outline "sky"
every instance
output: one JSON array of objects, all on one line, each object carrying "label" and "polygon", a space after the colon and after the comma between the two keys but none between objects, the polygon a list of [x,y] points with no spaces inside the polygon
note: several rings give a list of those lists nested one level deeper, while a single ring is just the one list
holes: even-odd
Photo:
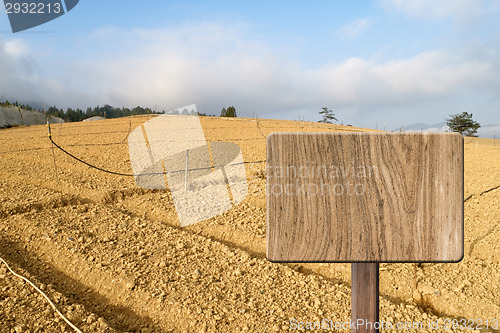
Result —
[{"label": "sky", "polygon": [[500,137],[500,1],[463,0],[285,1],[214,1],[173,1],[81,0],[73,10],[50,22],[23,32],[12,33],[5,9],[0,3],[0,98],[20,101],[32,105],[83,108],[107,104],[117,107],[141,106],[166,111],[194,103],[201,112],[219,115],[222,108],[233,105],[240,117],[319,121],[322,106],[332,109],[340,123],[369,128],[392,129],[416,123],[438,124],[453,114],[469,111],[481,125],[495,125],[496,137]]}]

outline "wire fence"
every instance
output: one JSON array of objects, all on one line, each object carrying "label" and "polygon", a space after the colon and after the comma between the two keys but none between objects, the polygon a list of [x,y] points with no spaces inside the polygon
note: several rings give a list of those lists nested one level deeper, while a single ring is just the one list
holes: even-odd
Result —
[{"label": "wire fence", "polygon": [[214,168],[219,168],[239,165],[265,163],[265,160],[259,161],[251,161],[236,163],[225,165],[219,165],[207,167],[199,168],[190,168],[159,173],[142,173],[137,175],[128,173],[124,173],[115,171],[107,170],[103,168],[94,165],[82,159],[77,157],[71,153],[64,149],[54,142],[50,136],[51,143],[57,148],[72,158],[90,167],[106,173],[127,177],[142,176],[154,175],[173,174],[175,173],[206,170],[211,170]]},{"label": "wire fence", "polygon": [[[49,138],[53,146],[51,147],[55,147],[73,159],[94,169],[110,174],[126,177],[145,176],[150,175],[169,174],[205,170],[211,170],[215,168],[227,167],[239,165],[265,163],[267,160],[249,161],[239,163],[235,163],[227,165],[221,165],[199,168],[191,168],[180,170],[175,170],[162,173],[149,173],[136,175],[119,171],[115,171],[100,167],[79,157],[76,156],[65,149],[55,142],[52,137],[50,124],[47,124],[49,131]],[[212,139],[207,142],[228,142],[249,141],[267,139],[267,136],[262,132],[261,127],[267,128],[261,125],[259,119],[255,119],[258,132],[261,134],[261,137],[247,138],[227,138],[223,140]],[[66,147],[89,146],[96,146],[119,145],[124,144],[130,133],[132,127],[130,117],[129,120],[129,127],[125,138],[119,142],[103,143],[70,144]],[[304,128],[312,128],[327,129],[331,131],[338,131],[337,127],[330,128],[323,126],[317,126],[312,125],[308,126],[300,126],[302,132]],[[108,134],[124,133],[124,131],[106,131],[104,132],[95,132],[85,133],[85,135]],[[294,127],[292,126],[266,127],[271,129],[274,131],[281,129],[291,129]],[[219,127],[213,129],[219,131],[224,128],[234,130],[234,126],[223,127]],[[172,140],[165,140],[161,143],[175,143],[178,141]],[[194,128],[181,128],[180,130],[190,130]],[[57,167],[54,160],[54,168],[57,169]],[[360,130],[353,130],[358,132]]]},{"label": "wire fence", "polygon": [[[96,170],[110,174],[124,177],[128,177],[171,174],[185,172],[207,170],[212,170],[218,168],[240,165],[248,165],[266,163],[266,160],[248,161],[226,165],[217,165],[198,168],[191,168],[179,170],[166,171],[161,173],[146,173],[135,175],[131,173],[113,170],[95,165],[95,164],[75,155],[54,141],[51,132],[51,125],[48,123],[50,147],[37,147],[12,151],[6,151],[0,152],[0,155],[22,152],[29,152],[38,151],[56,148],[74,160]],[[222,140],[217,139],[207,140],[209,142],[238,142],[262,140],[266,140],[267,136],[262,129],[271,129],[272,133],[283,129],[290,130],[295,129],[299,127],[302,133],[306,129],[317,129],[326,130],[330,132],[346,131],[353,132],[362,132],[362,130],[354,128],[350,129],[345,126],[337,125],[326,125],[319,126],[310,124],[307,126],[295,126],[291,125],[287,126],[265,126],[261,124],[263,120],[255,119],[257,131],[261,136],[246,138],[226,138]],[[102,146],[125,145],[132,129],[132,120],[129,116],[129,125],[127,130],[116,130],[94,131],[79,134],[79,136],[92,136],[108,134],[116,135],[122,133],[126,134],[121,141],[98,143],[90,143],[68,144],[64,147],[89,147]],[[72,125],[71,130],[77,127],[92,128],[109,128],[109,124],[86,124],[84,125]],[[479,197],[487,193],[500,188],[500,184],[483,191],[478,194],[472,194],[464,199],[464,203],[475,196]],[[234,126],[218,126],[215,128],[205,128],[204,131],[227,129],[235,130]],[[74,134],[58,134],[57,138],[74,137]],[[47,136],[42,135],[40,136],[30,136],[31,139],[43,138]],[[168,140],[161,143],[175,143],[178,141],[172,140]],[[53,124],[52,126],[61,129],[63,125]],[[469,145],[476,138],[472,138],[469,142],[464,142]],[[56,161],[54,156],[54,167],[57,171]],[[188,130],[193,128],[181,128],[178,130]],[[21,130],[23,132],[30,130]],[[10,140],[8,139],[0,139],[1,140]],[[269,120],[274,122],[277,120]]]},{"label": "wire fence", "polygon": [[[121,145],[125,144],[132,129],[132,120],[129,118],[129,126],[128,130],[96,130],[99,128],[109,129],[109,125],[100,124],[76,125],[72,124],[67,128],[72,130],[79,128],[91,129],[92,130],[77,134],[79,137],[92,136],[103,136],[108,134],[113,135],[123,133],[124,137],[122,140],[110,142],[90,143],[78,143],[66,144],[65,147],[105,146]],[[262,132],[261,128],[267,128],[273,131],[286,130],[291,130],[297,128],[292,125],[286,126],[264,126],[261,124],[262,120],[256,119],[256,124],[259,136],[247,138],[236,137],[234,138],[225,138],[224,140],[214,139],[209,140],[209,142],[239,142],[265,140],[267,136]],[[34,148],[6,151],[1,151],[0,155],[21,152],[27,152],[48,149],[47,147],[38,147]],[[332,131],[338,131],[338,128],[311,125],[309,126],[301,126],[301,131],[308,128]],[[210,133],[210,131],[218,131],[226,129],[234,131],[234,126],[218,126],[215,128],[208,127],[203,129],[206,133]],[[58,133],[57,138],[75,137],[75,133]],[[57,132],[60,128],[64,128],[62,124],[51,124],[53,132]],[[41,134],[39,135],[33,135],[28,138],[32,139],[44,139],[46,135]],[[18,128],[15,133],[23,133],[28,132],[32,134],[32,130]],[[10,141],[10,138],[0,138],[0,141]],[[193,128],[180,128],[177,130],[189,130]],[[346,130],[345,128],[342,128],[342,132]],[[163,141],[166,142],[176,142],[174,141]]]},{"label": "wire fence", "polygon": [[[249,164],[256,164],[265,163],[265,160],[253,161],[249,161],[224,165],[217,165],[199,168],[190,168],[179,170],[166,171],[161,173],[145,173],[137,174],[128,173],[106,169],[95,165],[83,159],[76,156],[63,148],[53,140],[51,130],[51,125],[47,123],[49,134],[48,136],[53,148],[55,147],[73,159],[90,167],[91,168],[110,174],[127,177],[172,174],[184,172],[207,170],[218,168]],[[68,147],[81,146],[115,145],[120,144],[124,144],[130,133],[131,129],[131,122],[129,122],[129,128],[126,137],[120,142],[93,144],[79,144],[67,145]],[[258,140],[262,138],[259,137],[255,138],[215,140],[210,140],[209,142],[245,141]],[[172,140],[165,141],[161,143],[175,143],[178,141]],[[121,132],[123,131],[111,131],[108,133],[114,133]],[[185,128],[179,130],[185,130],[192,129],[194,128]],[[55,163],[54,159],[54,167],[57,168]],[[234,127],[226,127],[229,128],[234,129]],[[153,143],[150,140],[149,143]]]}]

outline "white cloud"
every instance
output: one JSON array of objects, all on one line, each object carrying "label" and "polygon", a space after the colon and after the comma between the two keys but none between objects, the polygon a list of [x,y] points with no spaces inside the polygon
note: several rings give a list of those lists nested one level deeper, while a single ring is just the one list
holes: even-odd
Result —
[{"label": "white cloud", "polygon": [[[273,98],[285,104],[290,97],[296,96],[288,94],[298,78],[290,79],[289,75],[293,75],[292,65],[282,62],[277,55],[271,54],[270,47],[255,41],[243,38],[244,28],[233,27],[229,30],[226,26],[210,23],[201,23],[172,29],[123,31],[114,34],[107,29],[107,37],[96,41],[105,48],[99,53],[105,55],[95,60],[80,60],[69,65],[68,72],[85,72],[76,83],[83,89],[91,89],[112,103],[147,105],[151,101],[171,107],[192,103],[206,103],[220,109],[224,104],[217,105],[215,101],[226,101],[231,104],[234,100],[255,106],[256,110],[263,107],[267,100],[254,97],[272,94]],[[105,45],[108,40],[125,40],[121,45],[109,47],[109,52]]]},{"label": "white cloud", "polygon": [[465,89],[474,90],[476,85],[494,79],[494,70],[488,62],[465,61],[444,51],[433,51],[431,52],[423,52],[409,59],[397,59],[382,63],[377,63],[369,60],[358,58],[352,58],[339,65],[322,68],[317,71],[318,77],[324,77],[320,80],[328,83],[322,88],[325,95],[330,94],[337,101],[345,105],[354,104],[364,106],[377,104],[382,105],[417,103],[425,99],[444,98],[460,92]]},{"label": "white cloud", "polygon": [[36,92],[36,85],[38,68],[36,63],[29,54],[29,46],[23,40],[15,39],[8,41],[4,41],[0,39],[0,97],[12,100],[24,100],[25,96],[32,97]]},{"label": "white cloud", "polygon": [[450,17],[461,20],[469,18],[479,14],[481,10],[482,4],[482,0],[441,0],[437,1],[433,0],[382,0],[381,5],[389,10],[398,12],[411,17],[428,18],[434,19]]},{"label": "white cloud", "polygon": [[423,52],[410,59],[398,60],[394,60],[387,63],[374,66],[373,71],[380,79],[388,84],[392,90],[400,94],[417,92],[430,95],[445,94],[454,91],[461,86],[467,86],[472,87],[477,83],[489,76],[490,68],[489,64],[483,62],[467,61],[463,61],[444,51],[431,51],[429,52]]},{"label": "white cloud", "polygon": [[[31,60],[17,52],[6,50],[5,42],[0,41],[0,97],[6,93],[9,98],[40,100],[63,107],[84,107],[107,103],[117,106],[133,106],[138,105],[167,110],[193,103],[200,107],[202,112],[218,114],[223,106],[236,105],[240,115],[250,116],[255,113],[265,117],[310,113],[313,121],[321,106],[328,106],[350,115],[352,124],[356,119],[364,120],[374,113],[391,127],[390,121],[395,117],[386,110],[396,110],[402,120],[421,106],[422,114],[432,115],[436,112],[425,105],[437,101],[458,104],[463,93],[483,95],[493,105],[500,103],[500,97],[495,89],[485,87],[500,87],[500,65],[497,58],[486,54],[478,60],[445,49],[422,52],[412,57],[381,62],[370,58],[353,57],[340,63],[329,63],[314,69],[307,68],[285,52],[247,37],[245,25],[235,27],[211,22],[205,22],[167,29],[147,30],[124,30],[109,28],[95,32],[82,42],[82,52],[91,52],[65,62],[51,63],[38,57],[43,73],[32,62],[31,71],[26,69]],[[441,119],[454,111],[443,108]]]},{"label": "white cloud", "polygon": [[16,58],[23,56],[25,56],[29,54],[30,49],[26,42],[20,39],[12,39],[14,40],[7,41],[5,42],[4,47],[5,53],[10,56]]},{"label": "white cloud", "polygon": [[367,18],[356,19],[340,28],[337,32],[339,36],[343,38],[350,39],[354,39],[358,37],[362,34],[371,26],[373,22],[370,18],[366,17]]}]

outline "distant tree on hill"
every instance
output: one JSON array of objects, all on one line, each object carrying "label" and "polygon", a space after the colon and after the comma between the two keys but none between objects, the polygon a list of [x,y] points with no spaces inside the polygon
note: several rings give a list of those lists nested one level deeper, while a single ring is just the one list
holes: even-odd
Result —
[{"label": "distant tree on hill", "polygon": [[48,116],[52,116],[62,118],[64,117],[64,112],[62,109],[58,109],[56,106],[52,106],[51,108],[50,106],[46,112],[46,113]]},{"label": "distant tree on hill", "polygon": [[322,115],[323,119],[317,122],[332,124],[332,120],[337,121],[334,114],[332,110],[327,108],[328,107],[323,107],[319,114]]},{"label": "distant tree on hill", "polygon": [[227,109],[225,108],[222,109],[220,117],[237,117],[236,108],[235,110],[234,106],[229,106]]},{"label": "distant tree on hill", "polygon": [[79,121],[77,113],[71,108],[68,108],[64,116],[64,119],[69,122],[74,122]]},{"label": "distant tree on hill", "polygon": [[446,119],[447,125],[451,131],[460,133],[462,135],[472,137],[477,137],[477,131],[480,127],[480,124],[472,119],[473,113],[462,112],[461,114],[450,115],[451,119]]}]

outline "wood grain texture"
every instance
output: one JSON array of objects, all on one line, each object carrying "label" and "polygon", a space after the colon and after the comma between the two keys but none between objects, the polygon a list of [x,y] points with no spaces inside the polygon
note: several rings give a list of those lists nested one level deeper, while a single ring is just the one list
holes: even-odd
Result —
[{"label": "wood grain texture", "polygon": [[375,323],[379,322],[379,263],[353,263],[351,266],[351,292],[351,322],[357,323],[355,329],[351,329],[351,332],[364,333],[370,333],[379,332]]},{"label": "wood grain texture", "polygon": [[267,257],[269,261],[284,262],[459,262],[463,256],[463,137],[455,133],[272,133],[267,140]]}]

